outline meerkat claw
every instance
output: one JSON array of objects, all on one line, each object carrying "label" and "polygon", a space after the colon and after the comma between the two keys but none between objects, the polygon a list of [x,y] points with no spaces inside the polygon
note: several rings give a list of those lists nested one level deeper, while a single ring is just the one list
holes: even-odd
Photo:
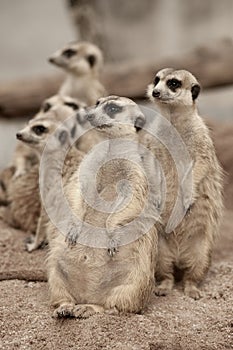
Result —
[{"label": "meerkat claw", "polygon": [[70,246],[76,245],[78,237],[79,237],[79,232],[80,230],[78,228],[74,227],[72,228],[71,228],[66,237],[66,243],[67,241]]}]

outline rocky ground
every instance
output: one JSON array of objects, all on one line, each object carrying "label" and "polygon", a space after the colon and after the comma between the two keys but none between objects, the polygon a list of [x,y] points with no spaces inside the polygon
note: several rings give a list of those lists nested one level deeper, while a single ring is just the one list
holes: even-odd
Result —
[{"label": "rocky ground", "polygon": [[29,254],[24,249],[25,233],[8,227],[5,223],[0,221],[0,349],[8,350],[15,349],[69,349],[94,350],[101,349],[134,350],[158,350],[173,349],[187,350],[214,349],[233,349],[233,219],[233,129],[232,125],[221,126],[211,123],[218,154],[227,174],[226,179],[225,196],[226,208],[220,238],[215,249],[211,268],[202,286],[202,298],[196,301],[184,296],[181,285],[177,285],[172,294],[166,297],[159,297],[153,296],[147,310],[141,315],[97,315],[85,320],[68,319],[64,320],[55,320],[51,317],[52,311],[49,306],[48,289],[45,270],[46,249]]}]

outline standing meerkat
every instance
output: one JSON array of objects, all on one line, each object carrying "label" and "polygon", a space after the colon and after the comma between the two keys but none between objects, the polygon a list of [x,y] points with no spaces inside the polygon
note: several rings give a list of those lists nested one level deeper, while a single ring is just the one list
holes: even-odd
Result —
[{"label": "standing meerkat", "polygon": [[[223,205],[222,198],[222,170],[217,160],[214,147],[207,127],[197,111],[196,100],[200,91],[200,86],[196,79],[190,72],[184,70],[164,69],[157,73],[153,84],[148,86],[148,95],[158,108],[162,116],[166,118],[179,133],[184,143],[192,161],[192,190],[191,203],[185,203],[185,189],[182,194],[187,212],[180,224],[170,233],[165,233],[166,222],[167,218],[166,213],[161,215],[164,220],[164,224],[159,234],[158,253],[158,261],[156,269],[156,278],[161,282],[157,289],[157,295],[166,295],[172,290],[174,283],[174,269],[183,271],[184,293],[197,300],[200,296],[198,285],[203,279],[209,267],[213,245],[218,234]],[[167,159],[159,155],[160,159],[165,162],[165,167],[170,183],[174,182],[172,168]]]},{"label": "standing meerkat", "polygon": [[59,91],[59,94],[66,95],[77,98],[84,102],[89,106],[94,105],[98,98],[106,95],[105,89],[99,80],[101,71],[103,66],[103,56],[101,50],[93,44],[86,42],[81,42],[77,43],[71,43],[57,51],[49,58],[49,62],[63,69],[67,73],[67,77],[63,83]]},{"label": "standing meerkat", "polygon": [[[37,249],[45,239],[46,234],[45,230],[45,226],[48,220],[46,213],[41,205],[39,183],[39,162],[45,146],[49,137],[54,133],[57,138],[56,130],[59,126],[64,124],[64,128],[63,135],[69,131],[69,138],[70,142],[76,138],[76,133],[78,129],[78,124],[76,114],[73,117],[69,106],[59,105],[45,112],[40,112],[37,116],[29,121],[25,128],[17,133],[17,137],[22,142],[32,148],[32,152],[35,152],[37,159],[37,164],[31,167],[26,173],[19,177],[12,179],[8,189],[8,198],[9,204],[5,211],[4,219],[11,225],[31,233],[36,233],[34,238],[27,245],[27,250],[30,251]],[[75,171],[82,159],[82,153],[73,146],[65,159],[63,176],[71,176],[72,172]],[[62,140],[59,144],[59,138],[56,143],[57,147],[56,154],[53,150],[54,159],[55,163],[62,152]],[[48,179],[43,180],[48,182]]]},{"label": "standing meerkat", "polygon": [[[4,206],[1,211],[1,217],[11,225],[22,229],[29,232],[35,232],[39,215],[40,207],[40,202],[38,205],[38,168],[40,155],[35,148],[35,144],[28,142],[23,142],[20,140],[17,145],[14,153],[12,165],[1,172],[0,177],[0,205]],[[39,111],[36,115],[26,126],[28,133],[34,135],[38,134],[38,140],[40,140],[40,133],[42,139],[50,134],[43,133],[44,124],[48,118],[48,125],[56,125],[59,121],[61,122],[75,113],[77,121],[74,125],[73,133],[78,134],[83,130],[83,126],[85,122],[84,117],[86,114],[86,105],[76,99],[66,96],[54,95],[43,102]],[[87,144],[83,142],[80,146]],[[30,213],[26,215],[24,213]]]},{"label": "standing meerkat", "polygon": [[[99,234],[97,229],[101,228],[111,240],[111,233],[117,233],[118,229],[124,229],[138,217],[144,206],[148,189],[146,178],[141,168],[143,166],[141,157],[134,147],[131,153],[130,146],[123,150],[124,157],[121,153],[113,157],[112,150],[114,139],[118,140],[117,147],[128,140],[138,142],[137,129],[145,123],[145,118],[136,104],[129,99],[113,96],[100,99],[95,107],[89,110],[88,118],[92,125],[98,130],[109,138],[102,147],[102,153],[94,154],[90,163],[97,159],[96,187],[97,193],[92,196],[93,202],[88,206],[86,199],[82,197],[82,189],[85,184],[80,184],[82,163],[79,170],[71,177],[66,186],[66,194],[72,210],[79,218],[81,222],[81,229],[74,230],[68,233],[66,238],[50,223],[50,233],[55,237],[51,242],[48,260],[48,278],[52,304],[55,308],[54,317],[70,317],[85,318],[97,313],[113,310],[120,312],[140,312],[145,306],[152,292],[154,281],[154,262],[157,246],[157,231],[154,225],[146,232],[146,227],[138,225],[134,226],[135,233],[124,231],[117,245],[113,247],[106,245],[92,245],[91,241],[96,242],[96,238],[105,240],[105,234]],[[124,190],[124,180],[129,181],[132,189],[130,200],[122,209],[115,201],[119,190],[125,196],[127,191]],[[115,210],[108,212],[94,209],[101,199],[112,202]],[[88,190],[93,177],[84,172],[84,177],[88,177]],[[132,153],[133,162],[129,162],[124,156]],[[153,207],[154,220],[158,218]],[[127,243],[128,235],[134,238]],[[90,188],[91,196],[94,188]],[[88,166],[85,171],[90,171]],[[88,222],[91,226],[86,226]]]}]

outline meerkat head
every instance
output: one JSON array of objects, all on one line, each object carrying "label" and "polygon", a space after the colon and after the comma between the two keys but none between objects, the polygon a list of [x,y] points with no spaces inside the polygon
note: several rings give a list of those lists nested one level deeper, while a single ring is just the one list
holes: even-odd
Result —
[{"label": "meerkat head", "polygon": [[[75,141],[77,137],[80,133],[82,131],[82,127],[81,123],[83,119],[86,121],[86,109],[84,104],[81,104],[71,98],[53,96],[45,101],[42,105],[41,109],[34,118],[30,120],[26,126],[16,134],[17,139],[27,144],[38,151],[41,152],[44,148],[49,136],[54,133],[58,126],[64,126],[64,130],[68,130],[70,139]],[[48,108],[47,103],[51,106]],[[59,142],[59,137],[57,137],[57,138]]]},{"label": "meerkat head", "polygon": [[60,122],[56,120],[55,116],[53,112],[50,112],[50,113],[47,117],[43,116],[39,117],[39,116],[30,120],[26,126],[16,134],[17,139],[25,143],[31,147],[39,151],[43,150],[48,138],[56,129],[59,126]]},{"label": "meerkat head", "polygon": [[58,120],[62,121],[66,119],[68,117],[75,114],[76,116],[77,123],[81,125],[85,123],[86,121],[86,108],[87,108],[86,104],[75,98],[69,96],[55,95],[43,101],[39,112],[34,118],[34,119],[38,117],[40,118],[42,114],[46,115],[46,113],[53,111],[54,111],[56,115]]},{"label": "meerkat head", "polygon": [[166,105],[179,106],[181,105],[186,106],[193,106],[200,92],[200,86],[198,82],[194,76],[189,72],[185,70],[175,70],[170,68],[159,70],[159,72],[156,75],[153,83],[148,86],[147,93],[148,97],[159,107],[166,107]]},{"label": "meerkat head", "polygon": [[61,49],[56,51],[49,59],[49,62],[69,72],[78,76],[93,75],[98,76],[103,65],[103,56],[101,51],[98,47],[93,44],[86,42],[80,42],[78,43],[71,43],[67,45]]},{"label": "meerkat head", "polygon": [[144,126],[146,120],[140,109],[136,103],[129,99],[124,97],[112,96],[101,98],[97,101],[96,105],[92,108],[88,109],[87,119],[98,131],[103,132],[112,137],[117,137],[130,135],[135,133]]}]

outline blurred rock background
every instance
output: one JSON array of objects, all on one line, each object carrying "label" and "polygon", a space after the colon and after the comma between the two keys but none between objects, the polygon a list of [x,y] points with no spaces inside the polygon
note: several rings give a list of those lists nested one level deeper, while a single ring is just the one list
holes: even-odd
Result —
[{"label": "blurred rock background", "polygon": [[[89,39],[99,44],[105,51],[107,61],[139,60],[143,61],[176,55],[181,55],[197,46],[212,43],[221,38],[233,38],[233,28],[232,24],[233,10],[233,0],[197,0],[193,1],[181,0],[79,0],[22,0],[18,1],[10,0],[0,0],[0,40],[1,44],[0,57],[0,84],[21,78],[37,76],[57,72],[46,60],[50,53],[64,44],[77,38]],[[204,115],[218,119],[228,119],[233,120],[233,87],[210,89],[202,93],[199,103],[200,111]],[[23,124],[26,120],[19,119],[9,120],[0,118],[0,168],[9,163],[15,144],[15,133]]]}]

